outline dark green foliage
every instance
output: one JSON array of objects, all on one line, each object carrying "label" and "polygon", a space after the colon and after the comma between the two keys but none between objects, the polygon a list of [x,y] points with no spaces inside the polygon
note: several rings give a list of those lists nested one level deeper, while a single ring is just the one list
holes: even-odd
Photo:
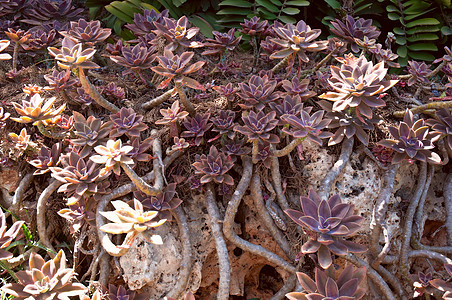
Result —
[{"label": "dark green foliage", "polygon": [[438,16],[439,8],[434,5],[430,2],[420,0],[414,1],[403,1],[391,0],[392,4],[387,6],[388,18],[394,22],[394,26],[393,31],[396,36],[396,41],[397,47],[396,51],[399,56],[398,62],[403,66],[407,65],[409,59],[433,61],[435,57],[432,53],[438,51],[437,43],[440,38],[441,26],[441,21]]},{"label": "dark green foliage", "polygon": [[227,27],[236,27],[243,19],[258,16],[264,20],[268,20],[272,21],[276,20],[285,23],[296,23],[296,17],[300,14],[303,7],[309,6],[309,1],[305,0],[293,0],[289,1],[285,0],[281,1],[277,0],[252,0],[248,1],[244,0],[224,0],[219,4],[221,8],[217,13],[222,18],[218,21]]}]

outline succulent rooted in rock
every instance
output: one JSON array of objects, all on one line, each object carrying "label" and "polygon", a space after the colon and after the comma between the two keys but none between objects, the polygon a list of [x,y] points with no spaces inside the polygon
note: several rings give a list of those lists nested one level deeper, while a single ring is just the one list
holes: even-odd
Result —
[{"label": "succulent rooted in rock", "polygon": [[143,116],[136,114],[133,108],[128,108],[122,107],[118,113],[110,115],[110,118],[113,124],[113,128],[110,134],[110,138],[116,138],[121,136],[125,134],[130,137],[134,136],[136,137],[140,135],[140,132],[145,130],[149,127],[142,122]]},{"label": "succulent rooted in rock", "polygon": [[305,273],[297,272],[298,280],[305,292],[294,292],[286,294],[286,297],[290,300],[311,299],[315,300],[326,299],[356,300],[361,299],[365,296],[366,290],[359,287],[366,277],[366,267],[355,269],[349,264],[340,274],[337,278],[334,274],[334,270],[323,271],[317,267],[315,270],[315,281],[313,280]]},{"label": "succulent rooted in rock", "polygon": [[360,253],[367,250],[364,246],[344,239],[354,235],[360,230],[363,217],[354,214],[354,204],[342,203],[341,199],[339,195],[335,195],[328,199],[328,201],[321,199],[314,190],[310,190],[308,197],[300,197],[302,211],[290,209],[285,211],[290,218],[299,225],[303,227],[310,239],[301,247],[301,254],[317,253],[318,262],[321,267],[325,269],[331,266],[332,262],[331,252],[340,256],[346,255],[349,253]]},{"label": "succulent rooted in rock", "polygon": [[73,112],[74,120],[74,133],[76,136],[76,138],[69,141],[76,146],[84,147],[79,154],[83,157],[89,155],[94,146],[104,143],[108,140],[108,136],[110,133],[112,126],[112,122],[103,122],[98,118],[93,117],[95,116],[89,116],[87,120],[83,115],[75,111]]},{"label": "succulent rooted in rock", "polygon": [[176,183],[171,183],[166,186],[160,193],[155,196],[151,196],[139,191],[134,192],[134,197],[142,203],[144,208],[147,210],[158,211],[157,220],[165,219],[169,221],[172,220],[172,216],[170,210],[177,208],[182,202],[182,200],[176,197]]},{"label": "succulent rooted in rock", "polygon": [[254,107],[258,110],[262,110],[267,103],[268,104],[274,101],[280,97],[280,93],[275,91],[276,86],[277,84],[276,80],[270,80],[266,74],[262,77],[255,75],[253,75],[247,83],[239,83],[240,91],[237,95],[245,102],[239,103],[242,108],[249,109]]},{"label": "succulent rooted in rock", "polygon": [[392,164],[396,164],[399,163],[405,159],[418,160],[434,164],[441,164],[441,157],[436,153],[431,151],[434,147],[433,143],[440,138],[441,132],[436,131],[430,132],[430,128],[426,125],[424,120],[422,119],[415,121],[413,113],[409,110],[407,110],[402,121],[400,123],[398,128],[391,126],[388,127],[389,131],[393,137],[393,139],[387,139],[379,142],[378,144],[394,150],[396,153],[392,160]]},{"label": "succulent rooted in rock", "polygon": [[87,198],[93,195],[97,200],[100,195],[105,193],[108,191],[109,183],[108,181],[102,181],[106,178],[100,174],[101,168],[91,160],[86,161],[76,152],[72,151],[61,159],[61,163],[62,167],[49,167],[52,173],[52,177],[63,183],[58,190],[58,192],[64,192],[68,196],[67,205],[73,205],[79,201],[82,197]]},{"label": "succulent rooted in rock", "polygon": [[261,140],[265,142],[274,143],[278,143],[281,139],[275,134],[269,132],[277,126],[279,120],[275,119],[277,113],[273,111],[267,114],[262,111],[255,113],[254,111],[250,111],[248,116],[242,116],[242,119],[245,125],[235,125],[234,130],[243,134],[247,136],[249,141],[254,141]]},{"label": "succulent rooted in rock", "polygon": [[332,75],[328,82],[335,92],[328,92],[319,96],[319,98],[329,100],[334,102],[333,107],[333,111],[343,111],[350,108],[355,108],[358,119],[363,115],[369,119],[372,119],[372,108],[385,106],[385,101],[381,99],[378,94],[382,93],[396,84],[399,80],[385,80],[387,70],[384,66],[384,62],[380,62],[374,66],[372,62],[367,60],[365,56],[355,57],[352,53],[342,58],[335,58],[341,62],[341,67],[331,66],[331,71]]},{"label": "succulent rooted in rock", "polygon": [[219,152],[215,146],[211,146],[208,156],[204,154],[196,156],[196,162],[191,165],[195,168],[195,175],[202,175],[200,180],[201,184],[205,184],[209,182],[215,182],[219,184],[223,183],[229,185],[233,185],[234,183],[233,179],[230,175],[226,173],[232,168],[233,164],[231,157]]},{"label": "succulent rooted in rock", "polygon": [[117,175],[120,175],[121,163],[131,165],[135,164],[134,163],[133,159],[128,156],[128,153],[133,150],[133,147],[129,145],[122,145],[122,141],[119,139],[115,141],[113,140],[108,140],[105,146],[103,145],[96,146],[94,149],[98,155],[94,155],[90,157],[90,160],[98,164],[105,164],[105,168],[101,172],[101,174],[112,171]]}]

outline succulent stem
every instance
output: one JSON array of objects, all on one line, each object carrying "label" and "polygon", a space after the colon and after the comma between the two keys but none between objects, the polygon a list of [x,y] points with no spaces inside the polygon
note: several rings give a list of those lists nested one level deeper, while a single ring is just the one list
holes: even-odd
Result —
[{"label": "succulent stem", "polygon": [[100,95],[100,93],[95,88],[89,81],[84,72],[84,69],[80,68],[78,68],[79,73],[78,76],[80,80],[80,82],[86,93],[88,93],[90,97],[94,99],[96,103],[109,111],[113,113],[115,113],[119,112],[119,108],[115,105],[110,102]]},{"label": "succulent stem", "polygon": [[63,139],[68,135],[64,132],[60,133],[55,133],[48,130],[42,122],[38,122],[37,126],[41,134],[49,138],[56,139]]},{"label": "succulent stem", "polygon": [[414,215],[420,199],[422,195],[425,185],[427,178],[427,163],[422,162],[420,170],[416,189],[411,199],[411,201],[405,215],[405,223],[403,224],[402,243],[400,250],[400,256],[399,261],[401,268],[402,275],[409,280],[409,275],[408,254],[410,246],[410,242],[412,234],[413,220]]},{"label": "succulent stem", "polygon": [[296,259],[291,251],[291,247],[287,239],[283,233],[277,227],[269,213],[265,208],[266,206],[263,199],[261,179],[258,173],[254,173],[251,180],[250,189],[252,197],[254,200],[255,207],[258,213],[259,218],[275,240],[283,251],[291,260]]},{"label": "succulent stem", "polygon": [[279,256],[263,247],[259,245],[256,245],[245,240],[238,236],[234,231],[233,226],[235,217],[242,198],[247,190],[251,180],[253,167],[252,162],[249,157],[245,156],[243,159],[244,163],[242,177],[233,194],[229,202],[225,213],[223,225],[223,232],[226,238],[232,243],[243,250],[259,256],[263,257],[274,264],[294,274],[297,270],[294,266]]},{"label": "succulent stem", "polygon": [[253,140],[252,145],[252,160],[253,164],[255,164],[259,161],[257,159],[258,151],[258,140]]},{"label": "succulent stem", "polygon": [[171,122],[170,125],[170,136],[171,138],[178,137],[179,135],[179,126],[177,122]]},{"label": "succulent stem", "polygon": [[452,174],[450,173],[449,173],[446,179],[446,181],[444,187],[444,192],[446,212],[446,224],[447,238],[447,242],[448,246],[452,246]]},{"label": "succulent stem", "polygon": [[33,175],[32,173],[28,173],[22,178],[20,183],[18,187],[15,191],[13,198],[12,196],[12,201],[11,205],[8,209],[12,212],[13,216],[18,215],[24,194],[29,185],[32,183],[33,179]]},{"label": "succulent stem", "polygon": [[18,55],[20,47],[20,44],[17,42],[16,42],[14,47],[13,54],[12,69],[15,70],[16,70],[17,67]]},{"label": "succulent stem", "polygon": [[256,67],[258,62],[259,53],[258,46],[258,40],[257,36],[253,36],[253,55],[254,53],[253,67]]},{"label": "succulent stem", "polygon": [[275,73],[285,66],[286,66],[288,62],[289,56],[287,56],[283,59],[276,65],[270,70],[274,73]]},{"label": "succulent stem", "polygon": [[182,257],[181,268],[179,271],[179,280],[169,294],[169,296],[175,298],[179,298],[182,293],[186,290],[187,286],[188,280],[191,274],[193,262],[192,255],[192,246],[190,241],[189,226],[188,228],[187,218],[181,206],[179,206],[171,211],[178,225],[179,231],[182,247]]},{"label": "succulent stem", "polygon": [[167,91],[163,94],[145,103],[143,103],[141,107],[144,109],[149,110],[159,105],[165,101],[170,98],[174,91],[174,88],[171,89]]},{"label": "succulent stem", "polygon": [[292,140],[291,143],[282,149],[278,150],[275,149],[273,152],[273,156],[278,157],[286,156],[305,140],[305,138],[299,138]]},{"label": "succulent stem", "polygon": [[183,104],[187,112],[189,112],[190,116],[193,117],[194,117],[196,113],[194,108],[192,104],[189,102],[187,98],[184,90],[181,83],[179,82],[175,82],[175,88],[178,93],[181,103]]},{"label": "succulent stem", "polygon": [[46,249],[51,258],[54,258],[57,253],[53,247],[49,239],[49,235],[47,234],[46,225],[46,206],[49,198],[53,193],[56,189],[64,183],[54,179],[53,178],[51,182],[44,190],[39,197],[36,208],[37,210],[36,215],[37,221],[37,229],[40,240],[47,249]]},{"label": "succulent stem", "polygon": [[209,219],[209,224],[212,234],[214,237],[216,249],[217,254],[219,263],[219,277],[220,275],[217,297],[218,300],[229,300],[229,294],[231,275],[231,268],[229,260],[228,250],[223,236],[222,227],[219,222],[220,220],[220,215],[218,207],[216,203],[214,192],[214,188],[212,184],[209,183],[206,196],[206,205],[208,213]]},{"label": "succulent stem", "polygon": [[[409,110],[414,114],[416,114],[421,113],[427,110],[432,109],[444,108],[448,109],[452,108],[452,101],[437,101],[439,102],[434,102],[418,106],[411,109]],[[394,116],[399,118],[403,118],[405,111],[397,111],[393,113]]]},{"label": "succulent stem", "polygon": [[328,199],[331,188],[332,185],[337,178],[345,167],[350,158],[352,151],[354,142],[354,138],[353,137],[349,138],[345,138],[342,143],[341,153],[337,161],[329,172],[322,181],[321,188],[319,192],[319,196],[323,199]]},{"label": "succulent stem", "polygon": [[156,189],[147,183],[140,177],[136,174],[134,170],[127,164],[121,162],[120,164],[122,168],[130,179],[136,186],[137,188],[147,195],[151,195],[154,196],[158,194],[161,190],[162,189]]}]

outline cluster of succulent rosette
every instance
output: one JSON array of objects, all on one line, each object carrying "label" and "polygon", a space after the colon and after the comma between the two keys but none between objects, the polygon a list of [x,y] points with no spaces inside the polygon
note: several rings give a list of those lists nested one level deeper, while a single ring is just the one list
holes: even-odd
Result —
[{"label": "cluster of succulent rosette", "polygon": [[[0,108],[0,154],[14,161],[25,160],[34,168],[32,174],[49,183],[50,194],[57,190],[57,199],[64,199],[66,207],[58,212],[71,225],[71,234],[82,236],[90,229],[97,233],[102,252],[118,257],[130,250],[138,234],[150,243],[165,244],[158,227],[170,221],[180,222],[180,208],[187,193],[178,186],[187,178],[192,190],[223,195],[227,200],[236,197],[242,166],[250,158],[253,174],[273,172],[279,158],[287,156],[293,165],[291,153],[295,149],[302,158],[304,143],[333,146],[357,140],[366,148],[373,145],[373,157],[383,165],[418,161],[435,165],[445,163],[446,158],[435,152],[439,142],[443,142],[444,153],[452,155],[452,118],[449,105],[426,106],[424,111],[432,117],[424,120],[415,108],[405,110],[402,121],[385,128],[380,123],[381,108],[386,106],[385,96],[401,80],[407,79],[407,85],[419,88],[431,82],[434,73],[425,62],[410,61],[406,75],[390,77],[387,69],[401,67],[394,61],[398,56],[377,43],[380,33],[371,21],[346,15],[345,21],[333,20],[331,32],[338,36],[324,41],[321,29],[313,29],[302,20],[295,24],[269,23],[256,17],[244,21],[240,30],[232,29],[226,32],[212,31],[213,37],[204,39],[197,28],[184,16],[175,21],[166,9],[160,13],[146,9],[125,26],[136,36],[135,40],[111,42],[116,37],[98,21],[89,21],[79,17],[82,11],[66,0],[56,3],[46,0],[0,0],[0,16],[13,14],[28,26],[24,29],[10,28],[5,33],[8,40],[0,40],[0,61],[12,60],[12,69],[5,75],[13,80],[26,65],[19,59],[27,54],[40,55],[46,52],[55,60],[55,67],[43,77],[49,86],[25,85],[20,98]],[[297,257],[312,257],[315,264],[315,281],[306,273],[296,273],[304,291],[287,293],[288,299],[360,299],[367,293],[363,286],[366,273],[372,274],[379,268],[369,265],[357,268],[347,265],[337,277],[334,270],[336,257],[357,259],[353,254],[366,252],[368,248],[351,240],[362,229],[363,217],[358,215],[353,204],[342,201],[340,196],[309,190],[308,197],[300,197],[300,203],[283,209],[288,217],[300,226],[305,240]],[[16,283],[6,283],[0,290],[19,299],[67,299],[77,295],[83,300],[102,298],[100,290],[89,297],[87,287],[79,282],[75,269],[67,268],[65,251],[53,252],[51,244],[45,244],[51,259],[46,260],[34,251],[29,254],[29,266],[15,273]],[[219,70],[225,75],[244,36],[249,36],[257,58],[261,56],[272,69],[262,66],[262,72],[240,73],[223,85],[207,82]],[[11,246],[26,222],[18,221],[8,227],[6,215],[0,209],[0,262],[11,260],[19,251]],[[140,105],[126,100],[133,93],[128,85],[98,71],[106,65],[120,71],[125,80],[144,87],[154,98]],[[444,291],[446,300],[452,293],[451,283],[422,274],[420,292]],[[148,299],[148,295],[109,285],[107,299]],[[177,174],[182,180],[171,179],[169,164],[187,153]],[[446,55],[439,62],[452,70],[452,55],[446,46]],[[193,94],[203,91],[213,105],[207,105]],[[378,140],[370,133],[377,127],[388,139]],[[109,234],[118,235],[119,245],[113,244]],[[4,131],[20,127],[20,134]],[[277,176],[272,176],[272,183],[277,186]],[[39,197],[49,197],[47,189]],[[184,299],[195,299],[190,292]],[[446,271],[451,274],[451,265],[446,265]],[[94,256],[91,264],[98,267]],[[255,59],[252,70],[259,65]],[[275,193],[284,193],[282,188]]]}]

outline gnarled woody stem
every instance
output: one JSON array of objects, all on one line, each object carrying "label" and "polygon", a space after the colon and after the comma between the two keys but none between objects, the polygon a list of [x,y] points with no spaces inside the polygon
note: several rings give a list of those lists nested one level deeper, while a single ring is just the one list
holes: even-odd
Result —
[{"label": "gnarled woody stem", "polygon": [[410,244],[411,235],[412,235],[413,218],[420,199],[424,190],[427,177],[427,162],[422,162],[418,180],[417,187],[414,193],[407,211],[405,215],[405,222],[403,228],[403,232],[402,236],[403,238],[400,252],[400,256],[399,260],[402,274],[404,278],[409,279],[408,275],[409,273],[408,259],[408,255]]},{"label": "gnarled woody stem", "polygon": [[336,163],[335,163],[322,182],[320,190],[319,195],[321,199],[327,199],[329,196],[333,182],[335,181],[345,167],[350,158],[352,152],[354,141],[354,137],[350,138],[345,138],[342,143],[341,153]]},{"label": "gnarled woody stem", "polygon": [[277,150],[276,149],[272,151],[273,156],[278,157],[286,156],[305,140],[305,138],[299,138],[292,140],[290,144],[289,144],[285,147],[283,149]]},{"label": "gnarled woody stem", "polygon": [[254,173],[252,178],[250,187],[251,193],[252,198],[254,199],[255,207],[256,208],[260,218],[267,229],[288,258],[292,260],[295,258],[291,254],[291,248],[289,243],[286,238],[276,226],[273,221],[268,212],[266,211],[263,199],[261,184],[261,180],[259,174]]},{"label": "gnarled woody stem", "polygon": [[244,164],[242,178],[239,183],[228,204],[224,219],[223,230],[226,238],[238,247],[253,254],[263,257],[272,263],[292,273],[296,273],[296,268],[291,264],[286,261],[279,256],[261,246],[253,244],[241,238],[234,232],[233,227],[235,217],[242,198],[246,191],[250,183],[252,175],[252,160],[247,156],[242,157]]},{"label": "gnarled woody stem", "polygon": [[370,226],[372,230],[371,239],[371,243],[370,248],[372,255],[378,256],[379,248],[379,242],[381,230],[381,226],[384,225],[390,197],[394,186],[394,182],[397,171],[399,168],[400,164],[391,165],[385,173],[384,178],[382,183],[382,187],[376,201],[373,211],[372,218]]},{"label": "gnarled woody stem", "polygon": [[182,86],[182,83],[177,81],[175,81],[175,89],[178,93],[180,100],[182,104],[185,108],[188,113],[189,111],[190,116],[193,117],[196,115],[196,112],[193,106],[189,101]]},{"label": "gnarled woody stem", "polygon": [[215,241],[216,248],[219,264],[219,275],[220,275],[218,292],[217,297],[218,300],[229,300],[229,291],[231,276],[231,270],[228,251],[225,240],[224,241],[222,230],[220,223],[220,214],[216,203],[213,185],[209,184],[207,189],[206,198],[206,205],[208,213],[209,221],[210,228]]},{"label": "gnarled woody stem", "polygon": [[155,196],[161,192],[163,187],[163,183],[164,181],[162,171],[159,160],[162,156],[162,152],[161,143],[160,139],[155,138],[153,142],[153,153],[156,158],[154,159],[153,164],[153,168],[155,181],[153,186],[149,185],[143,178],[139,177],[131,167],[127,164],[121,162],[120,164],[122,168],[131,180],[141,191],[147,195]]},{"label": "gnarled woody stem", "polygon": [[189,229],[186,216],[181,206],[179,206],[172,210],[172,214],[176,220],[178,224],[179,232],[181,240],[182,248],[182,257],[181,268],[179,272],[179,279],[174,288],[169,294],[169,297],[175,298],[179,298],[186,288],[191,273],[193,262],[192,255],[192,248],[190,240]]},{"label": "gnarled woody stem", "polygon": [[52,179],[50,183],[47,187],[41,194],[37,202],[37,227],[38,235],[41,241],[45,247],[49,249],[48,253],[53,259],[57,253],[53,247],[49,239],[46,229],[46,205],[49,198],[57,188],[63,184],[63,183],[57,180]]},{"label": "gnarled woody stem", "polygon": [[[439,102],[435,102],[429,103],[415,107],[409,110],[414,114],[421,113],[429,109],[433,109],[444,108],[448,109],[452,108],[452,101],[437,101]],[[405,112],[406,111],[397,111],[392,114],[396,117],[402,118],[404,116]]]},{"label": "gnarled woody stem", "polygon": [[163,94],[145,103],[143,103],[141,107],[144,109],[149,110],[159,105],[165,101],[170,98],[174,91],[174,88],[171,89],[167,91]]},{"label": "gnarled woody stem", "polygon": [[446,180],[444,187],[444,198],[446,210],[446,224],[447,238],[447,242],[448,246],[452,246],[452,174],[448,174]]},{"label": "gnarled woody stem", "polygon": [[59,133],[55,133],[48,130],[42,122],[38,122],[37,126],[41,134],[49,138],[56,139],[63,139],[67,137],[67,133],[65,132]]},{"label": "gnarled woody stem", "polygon": [[88,93],[91,98],[98,104],[102,107],[108,110],[113,113],[117,113],[120,109],[115,105],[110,102],[100,95],[100,94],[95,88],[89,81],[84,72],[84,69],[80,68],[78,68],[80,82],[86,93]]}]

